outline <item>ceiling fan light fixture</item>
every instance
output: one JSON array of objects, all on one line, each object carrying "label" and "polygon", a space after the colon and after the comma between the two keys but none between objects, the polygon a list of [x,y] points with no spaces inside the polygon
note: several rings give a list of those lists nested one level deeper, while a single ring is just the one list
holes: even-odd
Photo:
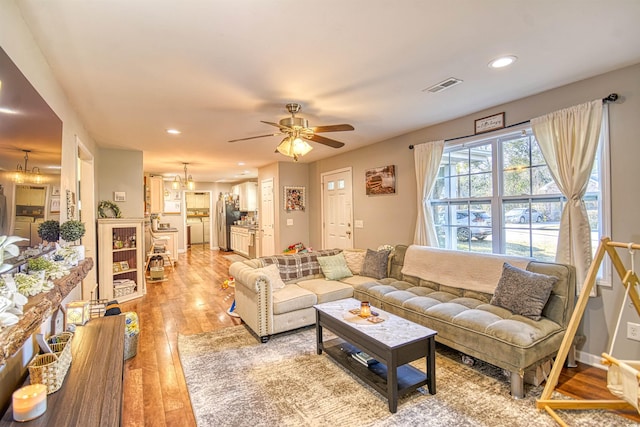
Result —
[{"label": "ceiling fan light fixture", "polygon": [[286,156],[291,157],[297,162],[298,158],[307,154],[314,148],[303,139],[299,137],[287,136],[289,137],[284,138],[281,143],[277,146],[276,150],[282,154]]}]

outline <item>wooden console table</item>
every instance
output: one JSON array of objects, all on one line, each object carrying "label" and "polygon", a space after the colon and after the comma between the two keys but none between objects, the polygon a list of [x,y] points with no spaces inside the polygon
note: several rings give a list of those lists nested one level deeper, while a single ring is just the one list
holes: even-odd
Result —
[{"label": "wooden console table", "polygon": [[19,422],[13,421],[11,405],[0,421],[0,426],[61,426],[96,427],[119,426],[121,422],[123,388],[124,348],[124,334],[125,316],[109,316],[91,320],[84,326],[78,326],[72,342],[72,360],[69,370],[61,388],[47,397],[47,411],[40,417],[28,422]]}]

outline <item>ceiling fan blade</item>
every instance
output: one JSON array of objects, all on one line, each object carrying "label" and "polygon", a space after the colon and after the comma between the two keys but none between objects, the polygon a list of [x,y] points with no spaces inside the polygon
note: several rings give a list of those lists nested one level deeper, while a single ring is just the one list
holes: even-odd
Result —
[{"label": "ceiling fan blade", "polygon": [[318,135],[313,134],[315,135],[306,136],[302,136],[305,138],[315,142],[329,146],[333,148],[340,148],[344,146],[345,144],[341,142]]},{"label": "ceiling fan blade", "polygon": [[260,121],[263,123],[280,128],[282,130],[288,130],[293,131],[293,128],[292,128],[288,126],[272,122],[264,121]]},{"label": "ceiling fan blade", "polygon": [[339,124],[335,125],[319,126],[311,128],[312,129],[314,133],[332,132],[341,131],[353,131],[354,129],[353,125],[347,124]]},{"label": "ceiling fan blade", "polygon": [[230,143],[241,141],[249,140],[254,139],[266,137],[275,136],[283,134],[283,132],[278,132],[280,133],[275,133],[262,135],[244,138],[236,139],[227,141]]}]

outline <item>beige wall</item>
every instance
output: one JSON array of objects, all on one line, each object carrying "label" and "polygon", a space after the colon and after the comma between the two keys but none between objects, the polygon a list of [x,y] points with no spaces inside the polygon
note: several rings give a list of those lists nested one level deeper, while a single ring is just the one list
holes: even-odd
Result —
[{"label": "beige wall", "polygon": [[143,155],[141,151],[100,148],[97,160],[97,202],[104,201],[114,201],[114,192],[125,192],[126,200],[122,202],[117,202],[123,218],[142,218],[144,214],[144,188]]},{"label": "beige wall", "polygon": [[[87,133],[78,116],[68,101],[62,89],[55,79],[52,72],[34,40],[13,0],[2,0],[0,4],[0,45],[25,76],[63,122],[62,149],[61,195],[68,189],[75,192],[77,180],[76,173],[77,150],[76,135],[80,138],[91,153],[96,153],[96,146],[94,141]],[[26,371],[25,367],[32,357],[37,344],[32,340],[23,346],[6,366],[0,368],[0,406],[10,399],[10,393],[16,389],[20,378]],[[66,301],[81,299],[79,286],[68,296]],[[48,333],[50,322],[45,320],[41,328],[43,333]],[[66,220],[66,210],[61,208],[61,221]]]},{"label": "beige wall", "polygon": [[[364,220],[364,229],[355,229],[355,247],[375,248],[380,244],[412,243],[415,225],[416,207],[416,189],[412,152],[407,145],[473,134],[474,119],[505,111],[507,125],[522,122],[537,116],[594,99],[602,98],[615,91],[622,97],[619,102],[610,106],[610,121],[613,240],[640,242],[640,197],[638,167],[640,156],[639,134],[640,102],[640,64],[629,67],[542,93],[383,141],[374,145],[310,164],[310,239],[313,247],[320,247],[321,237],[320,208],[320,174],[349,166],[353,167],[354,193],[354,219]],[[604,350],[611,339],[622,297],[620,281],[615,280],[613,288],[600,288],[599,297],[590,299],[581,329],[588,339],[581,349],[581,357],[590,362],[597,361],[597,356]],[[397,168],[397,191],[395,195],[370,197],[364,196],[364,170],[382,165],[395,164]],[[640,358],[639,343],[625,339],[626,323],[621,328],[621,337],[615,345],[619,356]],[[627,306],[624,319],[640,323],[637,315]],[[628,255],[623,253],[623,260],[628,261]]]}]

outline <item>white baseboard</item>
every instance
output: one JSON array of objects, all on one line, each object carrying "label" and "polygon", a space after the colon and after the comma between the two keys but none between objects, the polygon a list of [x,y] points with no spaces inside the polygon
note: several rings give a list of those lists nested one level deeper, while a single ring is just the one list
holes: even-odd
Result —
[{"label": "white baseboard", "polygon": [[582,363],[592,366],[596,367],[603,370],[607,370],[607,367],[601,363],[601,356],[595,355],[589,353],[583,352],[576,350],[576,359]]}]

